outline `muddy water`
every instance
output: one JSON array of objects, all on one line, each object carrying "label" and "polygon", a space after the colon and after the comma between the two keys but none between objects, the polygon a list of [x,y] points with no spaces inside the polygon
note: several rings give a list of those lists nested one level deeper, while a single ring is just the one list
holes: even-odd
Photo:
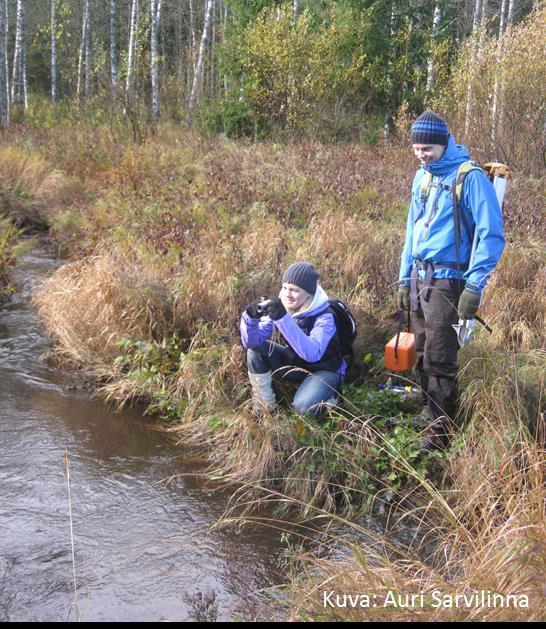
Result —
[{"label": "muddy water", "polygon": [[[186,596],[214,590],[218,604],[218,620],[238,618],[259,589],[279,582],[282,563],[280,537],[264,529],[211,532],[208,527],[216,521],[226,505],[227,496],[208,491],[198,480],[183,477],[167,485],[162,479],[193,470],[184,451],[172,445],[164,435],[154,430],[136,411],[116,415],[86,393],[72,390],[70,376],[46,365],[39,358],[48,349],[44,333],[29,300],[39,281],[52,273],[58,265],[47,252],[37,250],[22,259],[12,275],[20,290],[0,309],[0,621],[62,621],[79,617],[85,621],[187,621],[193,616]],[[64,471],[64,452],[68,452],[71,485],[76,595],[74,587],[67,486]]]}]

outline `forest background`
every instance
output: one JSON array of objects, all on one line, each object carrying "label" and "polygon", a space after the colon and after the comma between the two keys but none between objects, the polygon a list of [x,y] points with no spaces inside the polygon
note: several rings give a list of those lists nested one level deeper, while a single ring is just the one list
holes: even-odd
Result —
[{"label": "forest background", "polygon": [[[259,138],[305,136],[328,140],[362,140],[373,143],[394,131],[401,114],[417,114],[426,104],[446,109],[453,127],[466,142],[512,164],[518,143],[514,138],[514,127],[532,137],[543,138],[543,110],[539,95],[525,88],[520,57],[511,49],[510,30],[544,3],[530,0],[330,0],[109,0],[4,0],[0,5],[0,123],[7,124],[11,104],[20,112],[32,106],[33,98],[48,96],[54,102],[97,108],[114,119],[121,111],[133,126],[134,137],[141,140],[143,122],[161,118],[188,122],[194,118],[203,132]],[[528,149],[533,155],[521,166],[543,166],[538,138]],[[540,53],[541,38],[530,38],[526,45],[539,47],[528,58]],[[505,90],[519,89],[520,108]]]},{"label": "forest background", "polygon": [[[544,173],[545,145],[546,3],[527,0],[328,0],[80,0],[0,0],[0,284],[9,293],[9,268],[27,244],[26,229],[44,230],[68,261],[42,287],[35,303],[55,344],[55,358],[92,376],[96,392],[121,405],[137,402],[169,423],[184,445],[198,447],[209,460],[214,479],[239,484],[234,515],[251,519],[265,499],[305,518],[342,517],[366,543],[350,545],[347,561],[314,560],[309,575],[292,591],[294,616],[322,619],[320,592],[324,582],[341,592],[432,591],[490,591],[529,595],[530,609],[426,609],[416,615],[437,619],[541,619],[543,612],[543,576],[546,564],[544,494],[544,379],[546,290]],[[448,453],[419,460],[420,429],[412,424],[412,411],[376,386],[387,379],[381,364],[381,348],[394,331],[396,280],[414,164],[408,142],[410,123],[426,106],[444,114],[457,140],[466,143],[475,159],[505,161],[514,173],[504,207],[507,247],[480,309],[494,334],[481,333],[461,354],[464,426]],[[253,298],[276,291],[283,267],[300,258],[317,263],[326,291],[350,304],[359,324],[353,372],[341,410],[321,426],[291,415],[287,405],[258,425],[250,416],[248,383],[236,326],[242,309]],[[384,534],[376,536],[361,523],[369,513],[386,517]],[[396,536],[397,523],[416,527],[409,541]],[[358,610],[338,610],[327,617],[360,618]],[[408,619],[408,610],[390,611],[388,619]]]}]

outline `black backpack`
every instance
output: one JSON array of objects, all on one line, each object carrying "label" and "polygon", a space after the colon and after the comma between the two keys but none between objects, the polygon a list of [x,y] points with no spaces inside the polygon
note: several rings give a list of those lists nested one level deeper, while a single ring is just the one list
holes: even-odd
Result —
[{"label": "black backpack", "polygon": [[334,314],[339,341],[342,354],[346,361],[349,368],[354,358],[353,343],[357,335],[357,326],[355,318],[348,306],[342,301],[337,299],[329,301],[329,307]]}]

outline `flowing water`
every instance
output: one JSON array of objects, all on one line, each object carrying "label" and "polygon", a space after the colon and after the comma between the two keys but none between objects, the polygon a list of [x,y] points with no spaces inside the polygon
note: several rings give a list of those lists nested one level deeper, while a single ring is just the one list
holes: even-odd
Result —
[{"label": "flowing water", "polygon": [[[215,592],[219,621],[244,617],[261,588],[280,582],[283,562],[280,536],[264,528],[209,531],[223,511],[229,496],[209,491],[195,476],[179,476],[168,484],[164,479],[196,471],[184,450],[172,444],[166,435],[156,430],[136,411],[115,413],[74,386],[70,375],[51,367],[39,359],[48,349],[47,340],[30,300],[37,284],[60,265],[47,252],[39,249],[21,259],[11,276],[19,289],[0,309],[0,621],[62,621],[79,617],[85,621],[177,621],[193,619],[190,600],[200,593]],[[69,463],[73,534],[71,538],[65,453]]]}]

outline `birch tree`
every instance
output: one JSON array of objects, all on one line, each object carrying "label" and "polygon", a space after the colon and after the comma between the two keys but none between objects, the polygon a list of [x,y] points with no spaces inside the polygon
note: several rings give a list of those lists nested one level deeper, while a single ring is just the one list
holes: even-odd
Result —
[{"label": "birch tree", "polygon": [[[387,87],[388,103],[392,102],[393,96],[394,81],[393,78],[393,66],[391,54],[388,53],[387,70]],[[391,129],[391,123],[392,113],[388,106],[386,109],[384,121],[384,137],[386,138],[390,135]],[[389,27],[389,33],[390,41],[393,41],[395,22],[395,3],[394,0],[391,3],[391,7]]]},{"label": "birch tree", "polygon": [[18,0],[17,4],[16,25],[16,30],[14,51],[13,72],[11,91],[11,100],[21,109],[26,109],[27,105],[26,63],[25,23],[25,7],[24,0]]},{"label": "birch tree", "polygon": [[57,4],[57,0],[51,0],[51,98],[52,102],[56,102],[57,98],[57,43],[56,39],[57,35],[56,12]]},{"label": "birch tree", "polygon": [[9,83],[7,67],[7,7],[5,2],[0,0],[0,126],[6,127],[9,123]]},{"label": "birch tree", "polygon": [[85,33],[85,72],[84,95],[87,99],[90,93],[90,82],[92,70],[91,31],[91,23],[90,0],[85,0],[85,22],[86,26]]},{"label": "birch tree", "polygon": [[[504,100],[505,88],[504,81],[501,80],[500,84],[498,100],[495,104],[494,100],[494,108],[493,115],[497,116],[497,110],[500,109],[497,120],[493,119],[493,125],[492,136],[493,146],[496,150],[496,146],[498,139],[498,134],[496,128],[502,129],[504,125],[504,111],[502,105]],[[509,31],[513,23],[515,4],[515,0],[509,0],[506,21],[505,31]],[[502,48],[501,50],[501,57],[502,55]],[[546,119],[545,124],[546,126]]]},{"label": "birch tree", "polygon": [[6,96],[8,108],[8,123],[9,121],[9,116],[11,99],[11,95],[9,77],[9,49],[8,45],[9,25],[8,0],[4,0],[5,14],[5,37],[4,41],[5,49],[5,61],[6,83]]},{"label": "birch tree", "polygon": [[91,64],[91,35],[90,12],[90,0],[85,0],[82,21],[82,32],[80,49],[79,53],[78,68],[77,95],[79,99],[81,96],[83,82],[83,96],[89,97],[90,86]]},{"label": "birch tree", "polygon": [[292,19],[294,22],[297,18],[300,11],[301,5],[301,0],[293,0],[292,5]]},{"label": "birch tree", "polygon": [[[222,45],[225,46],[226,42],[226,32],[228,23],[229,13],[229,8],[226,2],[224,0],[223,5],[223,16],[222,41]],[[223,80],[224,94],[227,94],[229,87],[227,75],[224,71]]]},{"label": "birch tree", "polygon": [[215,4],[214,0],[207,0],[205,11],[205,16],[203,29],[199,51],[199,55],[194,74],[186,119],[187,124],[191,121],[191,115],[197,101],[198,90],[202,83],[204,72],[205,55],[209,33],[211,18]]},{"label": "birch tree", "polygon": [[128,57],[126,81],[126,92],[129,97],[132,91],[134,79],[134,69],[135,65],[138,30],[138,0],[132,0],[132,4],[129,41]]},{"label": "birch tree", "polygon": [[195,20],[195,16],[194,5],[193,0],[189,0],[190,27],[191,48],[191,52],[192,68],[195,64],[196,52],[196,43]]},{"label": "birch tree", "polygon": [[427,70],[426,92],[427,92],[426,100],[428,100],[430,94],[434,86],[434,53],[435,43],[438,37],[441,18],[441,10],[438,4],[435,5],[431,37],[431,45],[429,55]]},{"label": "birch tree", "polygon": [[160,115],[159,93],[158,78],[158,34],[161,11],[161,4],[162,0],[150,0],[151,18],[151,74],[152,96],[152,115],[154,119],[158,119]]},{"label": "birch tree", "polygon": [[118,62],[117,39],[117,0],[110,0],[110,58],[111,80],[112,85],[115,89],[117,85],[118,79]]},{"label": "birch tree", "polygon": [[507,0],[502,0],[500,12],[499,29],[497,44],[495,75],[495,83],[493,93],[492,116],[492,127],[491,138],[494,149],[496,147],[496,138],[497,116],[498,102],[500,90],[500,82],[499,75],[502,65],[502,60],[503,44],[505,25],[505,16]]},{"label": "birch tree", "polygon": [[510,28],[513,23],[515,4],[515,0],[509,0],[508,10],[507,23],[507,28]]},{"label": "birch tree", "polygon": [[[481,8],[481,4],[482,0],[475,0],[472,27],[472,49],[470,57],[470,67],[471,73],[478,55],[478,48],[479,44],[477,35],[480,22]],[[473,84],[471,76],[468,83],[466,106],[465,123],[465,136],[467,136],[469,132],[472,109],[472,94]]]}]

